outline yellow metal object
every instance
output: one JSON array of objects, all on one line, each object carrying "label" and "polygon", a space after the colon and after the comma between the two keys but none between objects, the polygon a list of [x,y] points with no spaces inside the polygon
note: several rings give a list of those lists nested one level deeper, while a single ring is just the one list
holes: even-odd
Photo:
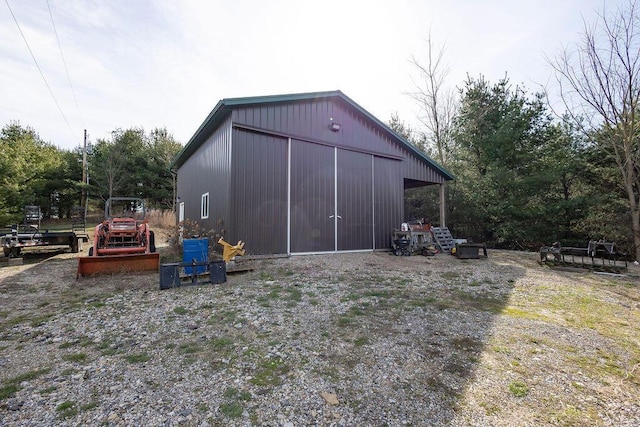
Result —
[{"label": "yellow metal object", "polygon": [[240,241],[235,245],[232,245],[224,241],[221,237],[218,242],[218,243],[223,246],[223,261],[227,262],[233,259],[237,255],[241,255],[241,256],[245,254],[245,250],[243,248],[246,242]]}]

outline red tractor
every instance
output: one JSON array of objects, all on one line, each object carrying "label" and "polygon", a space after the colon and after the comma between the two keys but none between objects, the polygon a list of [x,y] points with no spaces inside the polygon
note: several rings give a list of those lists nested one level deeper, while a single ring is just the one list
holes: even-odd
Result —
[{"label": "red tractor", "polygon": [[79,258],[77,276],[83,276],[95,274],[140,271],[159,271],[159,255],[156,251],[153,231],[150,231],[143,200],[136,198],[109,198],[105,205],[105,220],[95,227],[93,242],[89,250],[88,256]]}]

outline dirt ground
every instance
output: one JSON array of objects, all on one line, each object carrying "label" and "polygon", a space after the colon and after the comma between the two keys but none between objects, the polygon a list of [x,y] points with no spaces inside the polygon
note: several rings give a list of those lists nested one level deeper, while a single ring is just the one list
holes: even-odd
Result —
[{"label": "dirt ground", "polygon": [[76,255],[68,253],[26,256],[24,265],[0,267],[0,417],[8,425],[108,424],[200,425],[640,425],[640,268],[632,264],[622,276],[541,266],[535,253],[490,250],[488,259],[460,260],[448,255],[396,257],[384,252],[309,256],[253,261],[250,272],[232,275],[224,285],[193,286],[159,291],[157,274],[130,274],[76,279]]}]

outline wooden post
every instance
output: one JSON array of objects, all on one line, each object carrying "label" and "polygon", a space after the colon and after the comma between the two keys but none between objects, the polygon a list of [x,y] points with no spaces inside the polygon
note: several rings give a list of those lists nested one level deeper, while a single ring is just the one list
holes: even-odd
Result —
[{"label": "wooden post", "polygon": [[81,197],[80,206],[84,208],[86,205],[86,189],[85,185],[87,182],[87,132],[85,128],[84,133],[84,141],[82,153],[82,182]]},{"label": "wooden post", "polygon": [[445,187],[446,183],[439,184],[440,188],[440,219],[439,224],[440,222],[440,227],[446,227],[446,214],[445,193]]}]

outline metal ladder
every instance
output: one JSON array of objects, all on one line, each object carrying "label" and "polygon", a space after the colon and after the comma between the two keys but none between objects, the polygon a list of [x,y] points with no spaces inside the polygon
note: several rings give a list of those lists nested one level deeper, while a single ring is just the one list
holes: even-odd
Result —
[{"label": "metal ladder", "polygon": [[436,241],[440,246],[443,252],[451,253],[451,251],[454,246],[453,239],[448,227],[431,227]]}]

